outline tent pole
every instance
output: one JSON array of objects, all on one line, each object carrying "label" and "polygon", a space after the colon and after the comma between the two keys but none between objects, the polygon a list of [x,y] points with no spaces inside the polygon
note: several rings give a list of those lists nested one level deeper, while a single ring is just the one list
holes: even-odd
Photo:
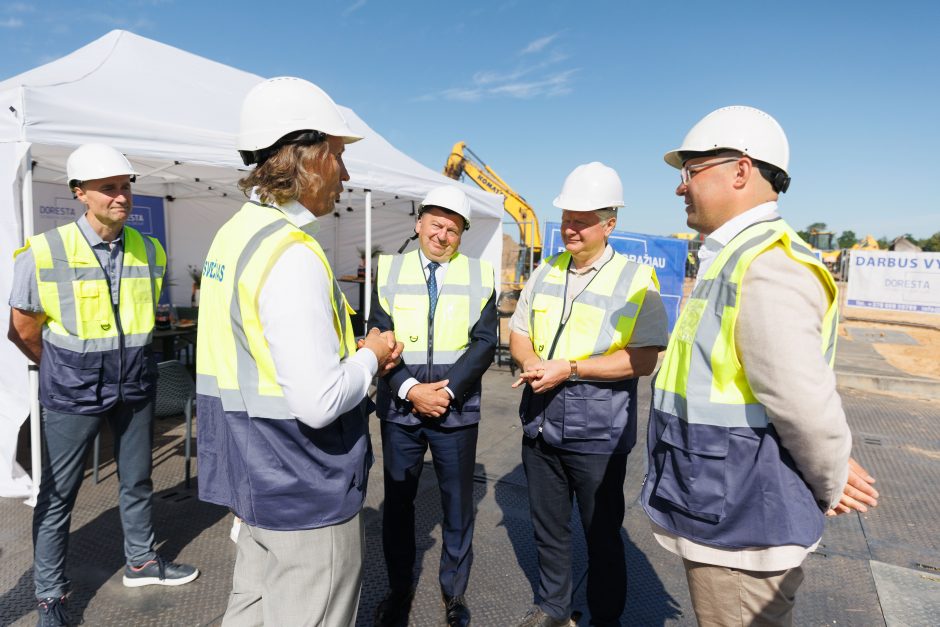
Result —
[{"label": "tent pole", "polygon": [[[39,378],[38,365],[30,361],[28,368],[29,393],[30,399],[30,435],[31,469],[32,479],[30,496],[24,503],[35,508],[42,478],[41,451],[40,409],[38,397],[39,391]],[[34,234],[33,205],[33,164],[31,154],[31,149],[27,149],[24,156],[27,166],[23,179],[22,194],[22,212],[24,241]]]},{"label": "tent pole", "polygon": [[368,330],[367,326],[370,314],[372,287],[372,193],[370,189],[365,189],[365,220],[366,224],[365,243],[365,253],[366,257],[363,299],[365,303],[360,303],[360,306],[363,311],[363,330],[364,334]]}]

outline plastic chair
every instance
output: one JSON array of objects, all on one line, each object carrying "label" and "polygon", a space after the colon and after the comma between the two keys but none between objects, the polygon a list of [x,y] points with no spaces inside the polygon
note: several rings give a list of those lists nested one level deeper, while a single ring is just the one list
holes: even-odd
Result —
[{"label": "plastic chair", "polygon": [[185,439],[184,443],[185,475],[185,488],[190,488],[191,467],[192,416],[195,397],[195,384],[188,370],[181,361],[172,360],[158,363],[158,373],[156,397],[154,405],[154,418],[164,418],[183,414],[185,419]]},{"label": "plastic chair", "polygon": [[[158,373],[156,395],[154,403],[154,418],[163,418],[184,414],[185,423],[184,460],[185,467],[184,484],[188,490],[191,480],[191,452],[193,407],[195,398],[195,383],[185,366],[180,361],[172,360],[158,363]],[[95,483],[99,483],[100,434],[95,436],[93,455],[93,478]]]},{"label": "plastic chair", "polygon": [[[193,366],[194,362],[195,340],[194,336],[180,336],[174,339],[174,344],[175,352],[180,355],[186,354],[186,365]],[[198,307],[178,306],[175,309],[178,321],[185,320],[190,320],[195,323],[198,318]]]}]

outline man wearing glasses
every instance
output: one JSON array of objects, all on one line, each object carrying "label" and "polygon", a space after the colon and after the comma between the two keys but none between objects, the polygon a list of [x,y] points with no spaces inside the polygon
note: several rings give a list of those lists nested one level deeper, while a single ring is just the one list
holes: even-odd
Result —
[{"label": "man wearing glasses", "polygon": [[771,116],[755,108],[736,106],[713,111],[691,129],[680,148],[666,153],[665,161],[682,172],[676,194],[684,198],[688,225],[706,235],[694,289],[678,320],[654,385],[648,437],[649,473],[641,497],[658,543],[683,558],[695,614],[701,625],[791,625],[796,592],[803,580],[802,561],[819,544],[826,516],[877,505],[877,492],[869,485],[875,480],[849,457],[852,442],[832,371],[838,316],[836,284],[824,266],[777,212],[776,198],[788,188],[789,145],[783,130]]}]

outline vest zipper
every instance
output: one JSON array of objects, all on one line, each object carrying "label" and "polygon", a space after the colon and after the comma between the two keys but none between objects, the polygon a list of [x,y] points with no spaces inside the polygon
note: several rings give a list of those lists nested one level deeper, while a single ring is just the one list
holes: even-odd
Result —
[{"label": "vest zipper", "polygon": [[[117,395],[120,402],[124,402],[123,392],[125,341],[123,329],[120,316],[120,280],[118,286],[118,304],[112,303],[112,309],[118,334],[119,341],[118,354],[118,368]],[[85,240],[98,264],[101,269],[108,287],[108,299],[112,300],[112,294],[111,277],[106,268],[101,263],[86,235],[85,235],[79,227],[79,232]],[[121,245],[123,253],[126,254],[126,235],[122,228],[121,237]],[[123,254],[122,256],[122,271],[124,266]],[[109,266],[111,252],[109,246]]]},{"label": "vest zipper", "polygon": [[121,321],[120,313],[119,309],[120,305],[120,294],[119,297],[119,303],[113,306],[119,340],[119,359],[118,386],[118,400],[124,402],[123,392],[125,345],[125,338]]},{"label": "vest zipper", "polygon": [[[120,291],[120,278],[118,284],[118,303],[113,304],[114,315],[119,339],[119,353],[118,392],[118,398],[120,402],[124,402],[123,392],[123,388],[125,361],[125,337],[120,312],[120,302],[121,298]],[[121,245],[124,256],[127,253],[125,244],[126,240],[126,233],[122,232]],[[122,259],[121,278],[123,278],[123,264],[124,260],[122,254]],[[110,291],[110,276],[108,276],[109,293]],[[105,272],[106,276],[109,273]]]},{"label": "vest zipper", "polygon": [[[549,360],[552,359],[558,341],[570,317],[571,311],[569,311],[568,316],[560,325],[553,339],[549,352],[547,356]],[[546,403],[542,399],[542,409],[540,412],[541,418],[538,424],[538,432],[542,434],[545,417],[545,407]],[[569,274],[566,267],[565,276],[565,287],[564,294],[567,295],[568,284],[569,280]],[[572,300],[572,310],[574,303]]]}]

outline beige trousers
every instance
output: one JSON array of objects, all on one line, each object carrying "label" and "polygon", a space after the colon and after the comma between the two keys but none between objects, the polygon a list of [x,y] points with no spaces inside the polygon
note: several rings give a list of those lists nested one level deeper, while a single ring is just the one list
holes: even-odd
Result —
[{"label": "beige trousers", "polygon": [[782,571],[764,572],[742,570],[700,563],[683,559],[694,611],[700,627],[757,626],[765,627],[791,626],[796,593],[804,578],[801,566]]},{"label": "beige trousers", "polygon": [[320,529],[293,531],[273,531],[242,524],[238,533],[236,557],[231,594],[223,620],[223,627],[298,626],[351,627],[355,624],[360,593],[365,531],[359,513],[350,521]]}]

